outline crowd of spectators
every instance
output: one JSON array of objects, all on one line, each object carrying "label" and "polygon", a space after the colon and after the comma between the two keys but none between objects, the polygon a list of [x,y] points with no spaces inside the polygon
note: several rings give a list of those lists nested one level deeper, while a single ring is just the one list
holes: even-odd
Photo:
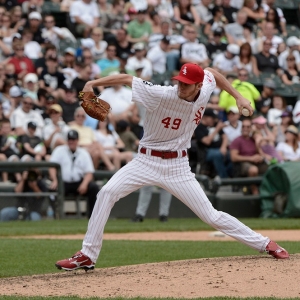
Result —
[{"label": "crowd of spectators", "polygon": [[[111,104],[112,110],[108,120],[102,123],[89,117],[80,106],[78,94],[87,81],[112,74],[127,73],[158,84],[167,85],[177,84],[170,79],[185,62],[197,63],[204,68],[210,66],[220,71],[244,97],[250,100],[255,112],[255,119],[240,119],[234,99],[224,91],[215,89],[202,120],[194,135],[190,152],[190,160],[201,161],[201,173],[209,171],[209,176],[231,177],[236,176],[255,176],[264,172],[270,163],[300,159],[300,151],[298,135],[298,125],[300,121],[300,103],[286,103],[286,99],[276,92],[278,85],[294,86],[300,83],[300,38],[288,33],[288,25],[282,10],[274,5],[275,0],[177,0],[110,0],[12,0],[0,2],[0,161],[51,160],[52,151],[68,143],[68,131],[75,130],[78,134],[78,145],[86,150],[91,157],[94,169],[117,170],[134,157],[143,132],[144,108],[131,102],[131,89],[123,86],[100,88],[94,93],[102,93],[102,98]],[[27,177],[17,173],[13,178],[2,172],[2,181],[13,180],[17,183]],[[64,13],[65,21],[62,26],[57,26],[57,12]],[[253,82],[253,78],[265,78],[258,85]],[[252,193],[258,193],[257,189],[253,186]]]}]

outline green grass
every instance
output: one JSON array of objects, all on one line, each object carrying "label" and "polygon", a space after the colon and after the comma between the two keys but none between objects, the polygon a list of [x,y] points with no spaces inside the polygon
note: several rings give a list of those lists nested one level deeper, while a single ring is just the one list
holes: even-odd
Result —
[{"label": "green grass", "polygon": [[[4,222],[0,223],[0,236],[24,235],[47,234],[52,234],[57,235],[85,233],[87,228],[88,221],[84,218],[79,220],[46,220],[38,222],[17,221],[13,222]],[[138,232],[170,231],[195,231],[212,230],[212,228],[197,218],[191,218],[187,219],[171,219],[165,223],[158,222],[156,219],[147,219],[141,223],[135,223],[131,222],[127,219],[109,220],[106,225],[105,230],[106,233]],[[299,219],[242,219],[240,220],[254,230],[261,229],[300,229],[300,224]]]},{"label": "green grass", "polygon": [[[82,300],[83,298],[75,297],[77,296],[51,297],[46,297],[48,298],[40,297],[30,297],[10,296],[2,296],[1,300],[43,300],[47,299],[54,300]],[[99,299],[104,300],[121,300],[125,299],[136,300],[179,300],[182,298],[145,298],[141,297],[135,298],[123,298],[119,297],[115,298],[104,298],[94,297],[90,298],[84,298],[86,300],[95,300]],[[243,300],[275,300],[273,299],[280,300],[295,300],[300,298],[274,298],[264,297],[260,298],[256,297],[248,297],[246,298],[242,298]],[[240,300],[241,298],[229,297],[211,297],[207,298],[193,298],[193,300]]]},{"label": "green grass", "polygon": [[[200,258],[232,256],[251,255],[262,255],[252,249],[238,242],[212,242],[202,241],[198,242],[190,241],[112,241],[108,240],[103,242],[103,247],[98,261],[96,267],[100,268],[157,262],[169,261]],[[56,261],[70,256],[81,248],[81,240],[62,240],[8,239],[4,238],[0,240],[1,245],[0,250],[1,263],[0,274],[0,278],[6,277],[49,273],[60,272],[54,265]],[[296,253],[300,252],[300,242],[281,242],[280,244],[292,253]]]}]

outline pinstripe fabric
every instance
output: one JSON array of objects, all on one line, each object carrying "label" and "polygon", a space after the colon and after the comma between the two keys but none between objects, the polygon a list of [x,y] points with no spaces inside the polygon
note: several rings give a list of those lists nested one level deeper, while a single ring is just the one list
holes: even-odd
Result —
[{"label": "pinstripe fabric", "polygon": [[235,218],[226,213],[215,210],[191,171],[188,162],[188,158],[169,159],[165,160],[160,158],[142,154],[139,154],[135,159],[126,165],[116,173],[97,195],[97,200],[92,215],[89,222],[88,229],[83,242],[82,252],[96,262],[102,246],[103,231],[111,210],[115,203],[120,199],[144,185],[154,185],[162,187],[179,199],[185,204],[201,219],[216,229],[259,251],[263,251],[268,243],[269,239],[253,231]]},{"label": "pinstripe fabric", "polygon": [[[264,251],[269,239],[253,231],[233,217],[225,213],[215,210],[191,171],[187,156],[174,159],[163,159],[158,157],[150,156],[148,149],[176,151],[189,149],[191,137],[200,120],[210,96],[216,84],[213,75],[209,72],[205,71],[204,83],[199,97],[196,101],[191,103],[177,97],[177,86],[171,87],[152,86],[138,78],[133,79],[133,101],[142,103],[147,109],[144,127],[145,131],[144,136],[140,143],[140,147],[148,148],[146,154],[139,153],[137,157],[118,171],[107,183],[98,194],[96,203],[88,225],[88,229],[83,241],[82,252],[96,262],[102,246],[104,228],[112,208],[118,200],[145,185],[154,185],[159,186],[168,191],[179,199],[185,204],[201,219],[216,229],[259,251]],[[181,123],[177,130],[165,128],[165,124],[160,121],[167,117],[171,119],[180,119]]]},{"label": "pinstripe fabric", "polygon": [[[209,71],[205,71],[205,76],[202,89],[198,99],[194,102],[187,102],[177,96],[177,86],[167,86],[151,85],[139,78],[134,77],[132,86],[133,96],[133,102],[137,102],[143,104],[147,109],[144,124],[144,135],[139,145],[149,149],[175,151],[190,148],[190,144],[193,133],[198,124],[194,120],[199,109],[203,114],[210,96],[216,85],[213,75]],[[176,130],[170,129],[173,125],[174,120],[181,120],[180,127]],[[166,118],[170,118],[171,125],[167,129],[162,120]]]}]

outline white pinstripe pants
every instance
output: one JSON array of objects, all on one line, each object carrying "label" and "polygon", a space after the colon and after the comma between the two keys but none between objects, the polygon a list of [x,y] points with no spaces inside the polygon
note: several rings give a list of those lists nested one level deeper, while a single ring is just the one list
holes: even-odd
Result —
[{"label": "white pinstripe pants", "polygon": [[185,204],[202,220],[214,228],[260,252],[264,251],[270,240],[260,234],[255,232],[235,218],[228,214],[220,211],[215,210],[196,179],[193,173],[191,173],[187,157],[172,159],[163,159],[139,153],[137,157],[119,170],[103,187],[97,195],[97,199],[82,246],[82,252],[96,262],[102,246],[103,234],[104,228],[110,214],[112,208],[117,201],[134,191],[145,185],[154,185],[159,186],[171,193]]}]

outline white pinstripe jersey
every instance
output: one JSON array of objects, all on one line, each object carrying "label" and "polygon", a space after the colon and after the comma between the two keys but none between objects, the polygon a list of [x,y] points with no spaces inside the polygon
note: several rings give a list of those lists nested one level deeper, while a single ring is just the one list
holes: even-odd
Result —
[{"label": "white pinstripe jersey", "polygon": [[200,122],[206,106],[211,94],[216,86],[215,78],[211,72],[205,70],[205,75],[200,95],[195,102],[188,102],[178,97],[177,92],[178,86],[161,86],[153,84],[136,77],[133,78],[132,87],[133,94],[132,98],[133,102],[139,102],[147,108],[144,125],[144,135],[140,142],[140,146],[152,149],[164,151],[171,151],[184,150],[190,147],[191,138],[195,129]]}]

